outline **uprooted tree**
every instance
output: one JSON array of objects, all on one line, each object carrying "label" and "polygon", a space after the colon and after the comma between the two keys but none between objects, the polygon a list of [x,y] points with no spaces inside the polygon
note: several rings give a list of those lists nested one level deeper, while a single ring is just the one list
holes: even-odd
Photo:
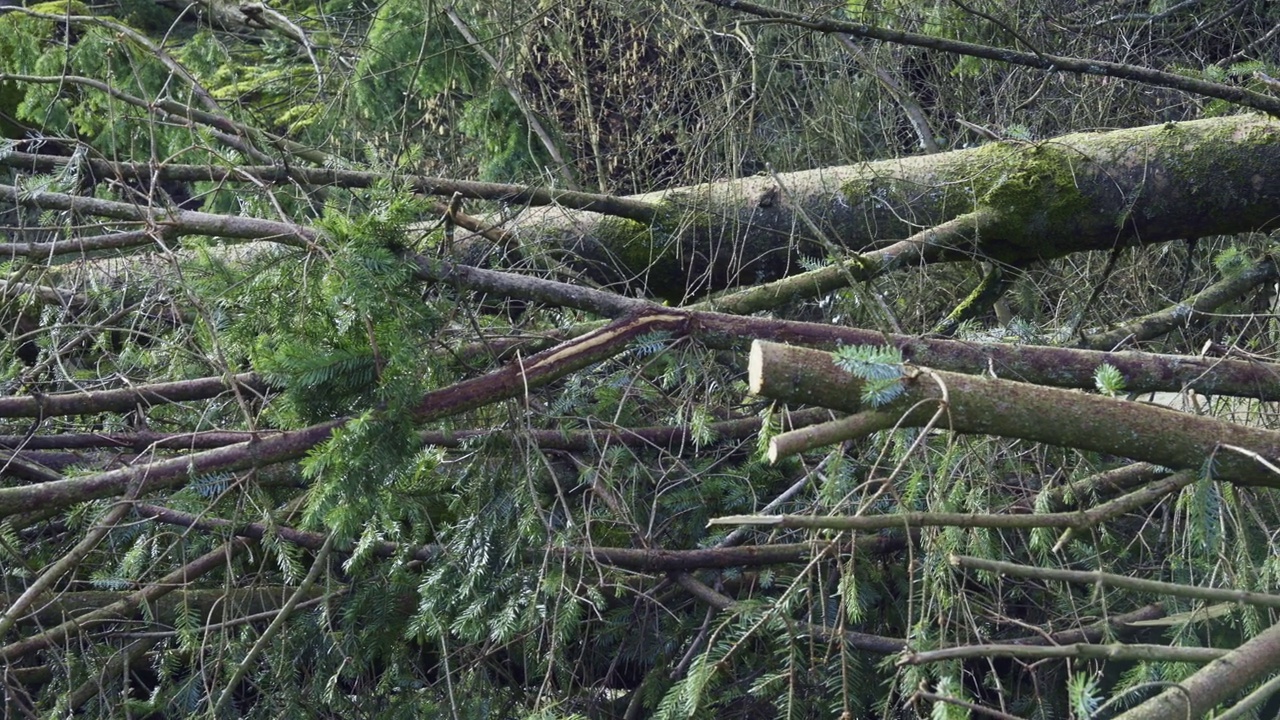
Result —
[{"label": "uprooted tree", "polygon": [[302,5],[85,6],[72,2],[0,8],[0,339],[0,676],[9,717],[66,713],[228,716],[831,717],[1198,717],[1230,705],[1235,717],[1266,716],[1280,654],[1279,596],[1280,450],[1274,236],[1280,217],[1280,113],[1271,49],[1280,15],[1267,5],[1184,3],[1147,12],[981,3],[766,7],[743,2],[571,3],[517,13],[487,3],[334,2]]}]

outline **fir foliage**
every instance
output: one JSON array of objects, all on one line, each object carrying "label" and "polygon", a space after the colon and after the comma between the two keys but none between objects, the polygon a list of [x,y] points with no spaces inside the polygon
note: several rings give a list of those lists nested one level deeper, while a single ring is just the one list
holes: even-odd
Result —
[{"label": "fir foliage", "polygon": [[880,407],[890,403],[904,392],[903,381],[902,357],[900,351],[890,346],[843,346],[834,353],[836,366],[863,380],[862,401],[871,407]]}]

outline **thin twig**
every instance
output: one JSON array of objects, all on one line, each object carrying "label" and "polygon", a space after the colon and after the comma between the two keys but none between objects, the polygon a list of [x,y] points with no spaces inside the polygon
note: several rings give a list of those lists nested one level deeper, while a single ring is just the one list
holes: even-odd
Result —
[{"label": "thin twig", "polygon": [[561,155],[554,141],[538,119],[517,85],[510,77],[500,62],[486,50],[475,35],[454,9],[450,7],[445,11],[450,20],[475,51],[489,64],[516,104],[552,159],[557,163],[556,169],[568,188],[575,191],[580,189],[570,172],[570,166]]},{"label": "thin twig", "polygon": [[256,659],[279,631],[294,609],[309,591],[319,577],[321,572],[327,565],[328,558],[336,534],[330,533],[317,554],[307,575],[266,629],[257,640],[243,660],[239,663],[211,712],[212,717],[218,717],[230,701],[236,689],[245,676]]}]

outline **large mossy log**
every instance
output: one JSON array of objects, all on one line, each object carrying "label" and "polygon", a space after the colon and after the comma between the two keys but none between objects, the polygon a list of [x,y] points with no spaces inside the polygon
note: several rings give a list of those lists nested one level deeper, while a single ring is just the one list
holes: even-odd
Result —
[{"label": "large mossy log", "polygon": [[1011,263],[1059,257],[1075,252],[1272,229],[1280,222],[1280,122],[1254,114],[1104,132],[1078,133],[1036,142],[1010,140],[952,152],[726,181],[629,197],[658,207],[653,224],[553,206],[526,209],[511,225],[516,237],[560,249],[600,282],[643,286],[656,295],[676,299],[727,287],[753,284],[799,271],[801,257],[827,257],[833,244],[855,251],[889,244],[962,215],[989,211],[988,219],[959,246],[935,249],[937,257],[985,257]]}]

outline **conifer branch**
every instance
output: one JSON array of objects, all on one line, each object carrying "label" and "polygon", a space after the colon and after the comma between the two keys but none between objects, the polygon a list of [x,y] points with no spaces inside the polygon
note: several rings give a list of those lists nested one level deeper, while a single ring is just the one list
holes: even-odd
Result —
[{"label": "conifer branch", "polygon": [[[908,647],[908,643],[904,640],[879,636],[852,631],[844,631],[814,623],[796,622],[797,628],[818,638],[843,641],[853,648],[886,655],[898,653]],[[675,572],[673,577],[677,583],[697,599],[724,612],[730,611],[738,604],[733,599],[717,591],[685,572]]]}]

